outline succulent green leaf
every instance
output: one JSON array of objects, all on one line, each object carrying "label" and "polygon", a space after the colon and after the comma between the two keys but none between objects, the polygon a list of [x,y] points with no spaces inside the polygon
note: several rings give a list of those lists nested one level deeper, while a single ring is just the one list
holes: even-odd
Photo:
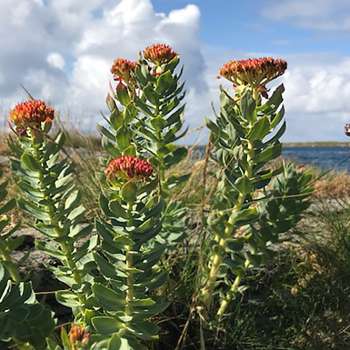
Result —
[{"label": "succulent green leaf", "polygon": [[93,292],[96,298],[107,311],[118,311],[124,306],[125,302],[125,300],[121,294],[113,290],[98,283],[95,283],[92,287]]},{"label": "succulent green leaf", "polygon": [[116,138],[115,134],[114,134],[106,128],[101,125],[98,125],[97,127],[101,134],[111,141],[115,141],[116,139]]},{"label": "succulent green leaf", "polygon": [[61,304],[67,307],[72,308],[79,307],[80,305],[80,303],[76,295],[76,294],[73,293],[69,291],[59,291],[57,292],[56,293],[56,300]]},{"label": "succulent green leaf", "polygon": [[266,116],[260,118],[256,121],[252,127],[251,131],[248,133],[247,137],[250,141],[261,140],[267,135],[270,130],[270,125],[269,118]]},{"label": "succulent green leaf", "polygon": [[26,152],[21,156],[21,163],[24,169],[30,170],[36,172],[37,172],[41,170],[41,166],[40,165],[34,158],[30,153]]},{"label": "succulent green leaf", "polygon": [[127,88],[121,83],[119,84],[116,90],[117,99],[122,105],[127,106],[131,101],[131,99],[128,92]]},{"label": "succulent green leaf", "polygon": [[37,303],[30,283],[23,283],[13,284],[10,280],[8,273],[2,264],[0,264],[0,341],[8,340],[8,338],[16,338],[18,341],[30,343],[35,349],[46,349],[46,338],[53,332],[55,324],[50,311],[43,305]]},{"label": "succulent green leaf", "polygon": [[255,113],[256,105],[255,101],[250,90],[248,90],[243,96],[240,101],[240,105],[242,113],[242,115],[246,120],[250,122],[254,122],[256,115]]},{"label": "succulent green leaf", "polygon": [[123,324],[119,321],[112,317],[106,316],[100,316],[96,317],[93,317],[91,321],[93,326],[99,334],[110,335],[119,331],[119,329],[123,327]]},{"label": "succulent green leaf", "polygon": [[131,203],[135,201],[136,200],[137,192],[137,188],[136,184],[132,182],[129,182],[124,185],[123,186],[121,192],[122,197],[126,202]]},{"label": "succulent green leaf", "polygon": [[156,92],[161,95],[168,91],[176,82],[173,77],[171,71],[166,71],[166,72],[160,75],[157,81],[156,88]]},{"label": "succulent green leaf", "polygon": [[128,324],[128,329],[137,337],[143,340],[157,340],[158,338],[159,327],[149,322],[145,321],[139,321],[135,322],[132,322],[129,326]]},{"label": "succulent green leaf", "polygon": [[245,194],[247,194],[251,192],[252,188],[252,184],[246,175],[243,176],[237,179],[234,185],[240,193]]},{"label": "succulent green leaf", "polygon": [[149,84],[144,88],[143,92],[147,99],[152,105],[157,106],[159,102],[158,101],[158,95],[151,84]]},{"label": "succulent green leaf", "polygon": [[268,161],[270,161],[280,156],[282,150],[282,146],[281,143],[276,143],[269,146],[265,149],[258,153],[255,159],[256,162],[259,163],[264,163]]}]

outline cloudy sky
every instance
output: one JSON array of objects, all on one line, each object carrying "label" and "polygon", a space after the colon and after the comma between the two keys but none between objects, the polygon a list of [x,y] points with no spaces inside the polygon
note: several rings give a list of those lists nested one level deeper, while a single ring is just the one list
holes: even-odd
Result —
[{"label": "cloudy sky", "polygon": [[21,85],[25,86],[35,97],[47,100],[61,112],[62,118],[81,129],[94,131],[96,123],[100,121],[99,111],[103,110],[105,98],[111,78],[109,71],[113,59],[120,56],[135,59],[139,50],[154,42],[166,42],[172,45],[180,54],[185,67],[188,94],[186,120],[193,130],[188,141],[205,142],[205,132],[194,132],[203,125],[204,117],[211,115],[211,102],[217,103],[218,87],[223,81],[216,78],[218,69],[226,60],[269,55],[285,58],[289,64],[289,68],[283,79],[286,86],[285,98],[286,102],[288,130],[285,137],[285,141],[344,140],[343,126],[350,118],[350,0],[252,0],[240,1],[214,0],[0,0],[0,126],[5,125],[6,111],[16,102],[26,98]]}]

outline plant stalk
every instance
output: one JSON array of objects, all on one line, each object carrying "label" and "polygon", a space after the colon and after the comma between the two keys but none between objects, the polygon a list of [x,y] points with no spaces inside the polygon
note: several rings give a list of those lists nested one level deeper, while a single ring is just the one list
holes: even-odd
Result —
[{"label": "plant stalk", "polygon": [[[219,248],[217,252],[213,255],[212,259],[212,263],[207,281],[205,286],[201,292],[203,301],[207,308],[211,308],[210,307],[212,300],[212,296],[218,276],[225,252],[227,244],[227,239],[231,238],[234,229],[235,221],[235,214],[241,210],[247,195],[247,194],[240,193],[237,199],[237,202],[232,211],[232,213],[229,218],[225,225],[225,229],[223,235],[216,233],[215,239],[218,243]],[[249,141],[247,141],[247,162],[248,166],[245,171],[245,174],[249,179],[252,175],[252,160],[254,156],[254,149],[253,144]],[[242,277],[238,275],[235,280],[234,284],[232,285],[231,290],[236,291],[239,286]],[[225,298],[223,302],[224,306],[220,307],[220,312],[221,314],[221,309],[225,310],[229,302],[229,298]]]},{"label": "plant stalk", "polygon": [[[126,248],[126,263],[128,271],[127,272],[127,282],[126,303],[126,309],[125,311],[126,315],[131,316],[133,311],[132,304],[132,303],[134,299],[134,278],[132,270],[133,266],[133,259],[132,252],[133,248],[131,245],[127,245]],[[128,206],[128,210],[129,224],[132,224],[132,209],[133,203],[129,203]]]},{"label": "plant stalk", "polygon": [[[80,273],[77,265],[72,257],[71,250],[72,252],[71,245],[66,241],[66,237],[63,234],[62,229],[56,217],[55,212],[55,206],[44,182],[44,177],[42,172],[40,172],[39,177],[40,189],[43,193],[47,202],[48,209],[48,213],[50,218],[50,224],[59,238],[58,242],[66,260],[67,266],[71,269],[75,283],[79,286],[83,285],[82,284],[82,277]],[[34,138],[32,137],[33,156],[38,163],[42,165],[42,154],[40,148],[41,144],[36,143]],[[86,300],[85,295],[80,292],[76,294],[81,304],[81,309],[84,314]]]}]

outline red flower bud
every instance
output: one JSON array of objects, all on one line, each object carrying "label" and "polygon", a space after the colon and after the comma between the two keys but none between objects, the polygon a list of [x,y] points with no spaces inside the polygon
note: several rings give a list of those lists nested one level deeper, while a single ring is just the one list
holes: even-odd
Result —
[{"label": "red flower bud", "polygon": [[150,46],[148,46],[145,50],[144,48],[143,54],[145,59],[157,65],[160,65],[168,63],[175,57],[177,56],[177,55],[169,45],[163,44],[154,44]]},{"label": "red flower bud", "polygon": [[137,63],[123,58],[117,58],[113,63],[113,64],[111,68],[111,72],[113,75],[115,80],[122,80],[127,83],[130,79],[132,74],[135,70],[137,66]]},{"label": "red flower bud", "polygon": [[9,120],[14,123],[17,129],[22,131],[29,127],[34,128],[39,128],[41,123],[51,123],[54,118],[54,112],[53,108],[49,107],[43,101],[39,100],[30,100],[18,104],[10,111]]},{"label": "red flower bud", "polygon": [[90,337],[90,333],[86,331],[83,325],[75,324],[74,323],[71,327],[69,334],[69,339],[71,344],[81,343],[81,345],[85,346],[89,343]]},{"label": "red flower bud", "polygon": [[283,75],[287,67],[287,62],[281,59],[276,59],[269,57],[265,57],[265,58],[237,60],[233,60],[223,65],[219,74],[235,84],[235,86],[242,85],[251,85],[255,87],[263,86],[279,76]]},{"label": "red flower bud", "polygon": [[153,172],[153,167],[148,161],[140,159],[136,157],[132,156],[122,156],[115,159],[111,160],[106,169],[105,174],[108,179],[111,179],[119,177],[126,177],[130,179],[147,178],[151,176]]}]

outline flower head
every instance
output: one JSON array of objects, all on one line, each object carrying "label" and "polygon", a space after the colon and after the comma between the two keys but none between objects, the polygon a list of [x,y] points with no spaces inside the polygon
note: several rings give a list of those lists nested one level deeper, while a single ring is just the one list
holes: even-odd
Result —
[{"label": "flower head", "polygon": [[75,324],[74,323],[71,327],[69,334],[69,339],[72,345],[73,344],[80,343],[84,346],[88,344],[90,339],[90,333],[86,331],[86,330],[83,325]]},{"label": "flower head", "polygon": [[345,125],[344,129],[345,133],[346,136],[350,136],[350,124],[345,124]]},{"label": "flower head", "polygon": [[46,105],[44,101],[38,100],[30,100],[18,104],[10,111],[9,120],[19,129],[25,129],[29,127],[34,128],[39,128],[41,123],[51,123],[54,118],[54,109]]},{"label": "flower head", "polygon": [[157,65],[160,65],[168,63],[175,57],[177,56],[177,53],[173,51],[173,50],[169,45],[165,44],[154,44],[144,49],[143,53],[145,59]]},{"label": "flower head", "polygon": [[127,83],[130,79],[132,74],[135,70],[137,66],[137,63],[123,58],[117,58],[113,63],[113,64],[111,68],[111,72],[113,75],[115,80],[122,80]]},{"label": "flower head", "polygon": [[136,157],[132,156],[122,156],[115,159],[111,160],[106,169],[105,173],[108,179],[119,177],[125,177],[129,179],[145,179],[151,176],[153,172],[153,167],[148,161],[140,159]]},{"label": "flower head", "polygon": [[255,87],[262,87],[266,84],[284,73],[287,68],[287,62],[281,59],[276,59],[269,57],[263,57],[265,58],[237,60],[233,60],[223,65],[223,66],[220,70],[220,75],[225,78],[234,83],[235,86],[244,85],[251,85]]}]

